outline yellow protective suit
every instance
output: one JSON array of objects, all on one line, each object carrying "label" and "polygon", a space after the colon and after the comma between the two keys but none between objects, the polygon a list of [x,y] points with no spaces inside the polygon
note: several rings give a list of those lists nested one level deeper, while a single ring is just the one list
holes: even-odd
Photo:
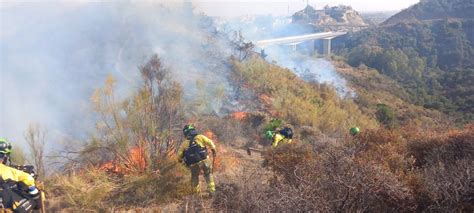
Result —
[{"label": "yellow protective suit", "polygon": [[290,139],[285,138],[282,134],[276,133],[273,138],[272,147],[276,147],[280,144],[289,144],[293,141]]},{"label": "yellow protective suit", "polygon": [[[211,173],[212,169],[212,166],[209,159],[209,154],[207,158],[197,163],[190,165],[189,167],[191,171],[191,183],[194,193],[200,193],[199,180],[199,174],[202,170],[206,181],[208,185],[208,191],[214,194],[215,190],[215,184]],[[197,144],[203,148],[207,147],[208,148],[215,150],[215,146],[212,140],[203,135],[195,135],[194,140]],[[185,140],[181,146],[178,151],[178,158],[181,159],[184,157],[184,151],[188,148],[190,144],[190,140]]]},{"label": "yellow protective suit", "polygon": [[[196,135],[194,139],[196,143],[200,146],[204,148],[205,147],[216,150],[214,149],[216,148],[212,140],[203,135],[199,135],[201,134],[197,135]],[[190,144],[190,140],[188,140],[186,139],[181,146],[178,151],[178,155],[179,159],[182,159],[184,156],[184,151],[188,148]]]},{"label": "yellow protective suit", "polygon": [[8,180],[12,180],[17,182],[21,182],[28,186],[28,187],[33,186],[35,186],[35,182],[33,177],[29,174],[19,170],[12,168],[1,163],[0,164],[0,175],[1,179],[5,181]]}]

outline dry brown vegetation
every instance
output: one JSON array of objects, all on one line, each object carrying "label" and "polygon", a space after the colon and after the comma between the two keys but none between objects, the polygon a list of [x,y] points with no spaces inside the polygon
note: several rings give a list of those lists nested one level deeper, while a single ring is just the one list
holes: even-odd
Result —
[{"label": "dry brown vegetation", "polygon": [[[233,61],[235,81],[252,91],[257,111],[232,113],[224,117],[195,112],[187,118],[183,110],[190,109],[181,102],[182,88],[167,77],[167,71],[161,65],[157,56],[141,68],[144,84],[136,94],[124,101],[114,101],[114,78],[108,78],[105,86],[94,94],[92,100],[96,110],[102,119],[97,125],[97,130],[85,148],[79,150],[77,158],[72,158],[66,166],[68,172],[50,179],[47,183],[48,194],[64,201],[49,204],[52,210],[65,209],[78,210],[122,210],[147,208],[166,209],[170,211],[185,211],[197,208],[204,211],[271,212],[317,211],[322,212],[349,212],[366,211],[370,212],[457,211],[473,211],[474,191],[474,125],[469,125],[461,129],[447,129],[437,130],[412,122],[402,123],[399,128],[387,129],[380,127],[370,109],[347,99],[341,99],[330,86],[310,84],[298,79],[289,71],[254,57],[241,61]],[[218,156],[215,163],[217,193],[212,199],[191,196],[189,185],[189,171],[183,166],[176,163],[175,150],[181,139],[181,127],[185,120],[195,122],[200,131],[216,141]],[[257,155],[246,156],[242,148],[246,146],[268,145],[269,141],[261,136],[269,122],[276,117],[282,120],[282,125],[291,126],[296,131],[295,143],[265,151],[261,160]],[[354,125],[363,127],[360,135],[352,137],[347,134],[347,128]],[[112,162],[122,170],[100,169]],[[134,157],[132,150],[138,150],[143,159]]]},{"label": "dry brown vegetation", "polygon": [[304,144],[282,147],[267,153],[266,158],[269,162],[269,169],[274,172],[274,177],[266,181],[259,173],[243,173],[241,178],[246,181],[225,184],[214,200],[215,207],[222,210],[253,211],[301,211],[346,212],[367,211],[371,212],[414,211],[460,211],[469,212],[473,211],[474,187],[473,182],[474,156],[474,126],[469,126],[461,130],[452,130],[445,133],[430,132],[424,135],[406,135],[399,132],[384,130],[369,131],[356,138],[348,138],[325,147],[313,145]]},{"label": "dry brown vegetation", "polygon": [[269,63],[258,57],[254,57],[244,62],[233,61],[236,78],[243,80],[245,82],[258,93],[271,97],[271,107],[266,111],[276,110],[278,117],[282,118],[292,124],[300,126],[311,126],[329,134],[344,131],[352,126],[357,125],[363,126],[370,129],[377,127],[376,121],[372,118],[362,113],[358,106],[349,98],[345,99],[341,99],[337,94],[334,88],[328,85],[320,84],[310,84],[305,82],[290,71]]}]

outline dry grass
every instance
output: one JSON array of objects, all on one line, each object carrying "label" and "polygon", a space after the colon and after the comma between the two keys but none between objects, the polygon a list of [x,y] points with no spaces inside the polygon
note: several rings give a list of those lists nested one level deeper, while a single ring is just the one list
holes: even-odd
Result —
[{"label": "dry grass", "polygon": [[[47,193],[52,194],[56,197],[61,197],[64,203],[56,203],[58,208],[62,209],[65,207],[72,207],[84,210],[91,209],[96,210],[105,209],[109,206],[106,201],[112,191],[117,189],[119,186],[115,180],[114,180],[104,172],[98,169],[92,167],[79,172],[66,175],[58,175],[51,179],[47,183]],[[50,206],[49,208],[55,209],[56,206]]]},{"label": "dry grass", "polygon": [[[301,144],[277,149],[267,153],[266,158],[270,169],[275,175],[268,181],[257,171],[241,174],[242,182],[235,182],[224,185],[220,195],[214,199],[215,208],[222,210],[252,211],[291,211],[356,212],[361,211],[378,212],[449,211],[470,212],[474,210],[472,203],[473,199],[474,143],[472,125],[460,130],[451,130],[443,134],[424,132],[424,136],[420,134],[410,135],[415,132],[400,132],[381,129],[367,132],[356,138],[349,138],[343,141],[321,145],[316,142],[311,146]],[[424,159],[421,165],[419,159]]]},{"label": "dry grass", "polygon": [[369,129],[377,126],[376,121],[372,118],[363,114],[356,104],[350,99],[344,99],[339,97],[333,87],[322,84],[311,84],[300,79],[289,70],[268,63],[257,56],[247,61],[241,62],[234,61],[234,72],[237,78],[246,83],[259,95],[263,95],[270,97],[265,100],[272,102],[270,106],[266,108],[267,113],[274,115],[275,113],[280,118],[296,126],[312,126],[317,128],[324,133],[333,133],[346,130],[354,125],[358,125],[363,126]]},{"label": "dry grass", "polygon": [[48,181],[47,184],[48,194],[54,195],[53,200],[62,200],[66,202],[55,203],[54,206],[49,206],[50,209],[61,209],[68,208],[86,210],[104,210],[114,208],[135,208],[144,207],[166,203],[183,197],[191,193],[188,183],[188,172],[183,166],[171,161],[163,161],[160,165],[160,173],[149,173],[133,174],[122,176],[112,173],[108,173],[99,169],[92,167],[67,175],[58,175]]}]

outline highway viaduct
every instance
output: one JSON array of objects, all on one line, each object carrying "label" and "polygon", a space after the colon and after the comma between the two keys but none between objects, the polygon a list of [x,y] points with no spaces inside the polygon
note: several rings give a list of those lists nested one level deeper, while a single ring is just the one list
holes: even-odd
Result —
[{"label": "highway viaduct", "polygon": [[324,32],[322,33],[309,34],[296,36],[278,38],[258,41],[254,44],[261,48],[263,54],[266,47],[274,45],[290,45],[295,52],[298,44],[309,41],[313,41],[321,39],[323,40],[323,48],[322,53],[325,55],[331,55],[331,40],[336,37],[347,34],[347,32]]}]

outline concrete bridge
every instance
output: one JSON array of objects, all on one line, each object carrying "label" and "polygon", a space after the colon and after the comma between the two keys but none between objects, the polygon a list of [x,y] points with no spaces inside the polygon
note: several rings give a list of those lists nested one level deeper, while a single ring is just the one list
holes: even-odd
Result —
[{"label": "concrete bridge", "polygon": [[[256,46],[260,47],[262,51],[262,54],[264,54],[264,49],[269,46],[274,45],[290,45],[295,52],[298,44],[309,41],[313,41],[317,40],[322,39],[323,43],[323,48],[322,53],[325,55],[331,55],[331,39],[348,33],[346,32],[324,32],[322,33],[308,34],[304,35],[287,37],[273,39],[257,41]],[[313,42],[313,48],[315,45]]]}]

